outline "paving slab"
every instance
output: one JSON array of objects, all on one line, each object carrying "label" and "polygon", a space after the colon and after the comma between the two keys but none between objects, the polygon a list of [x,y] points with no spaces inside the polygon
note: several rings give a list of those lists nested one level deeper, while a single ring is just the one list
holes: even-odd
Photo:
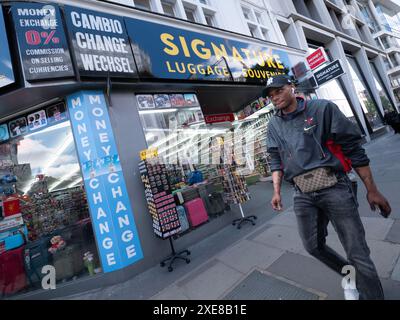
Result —
[{"label": "paving slab", "polygon": [[178,288],[176,285],[172,285],[162,291],[158,294],[150,298],[150,300],[189,300],[189,298],[183,293],[182,289]]},{"label": "paving slab", "polygon": [[231,248],[227,249],[222,254],[217,255],[217,259],[222,262],[236,270],[237,270],[243,273],[247,273],[255,267],[259,267],[263,269],[267,268],[270,265],[284,253],[284,251],[279,249],[273,248],[253,241],[243,240]]},{"label": "paving slab", "polygon": [[397,261],[397,262],[393,270],[391,277],[391,279],[398,281],[400,281],[400,257]]},{"label": "paving slab", "polygon": [[[368,238],[367,243],[371,252],[371,258],[375,265],[377,269],[379,276],[383,278],[390,278],[391,274],[393,271],[398,258],[400,254],[400,245],[394,244],[384,241],[369,239]],[[327,243],[330,247],[341,255],[345,258],[348,258],[336,234],[331,232],[327,239]]]},{"label": "paving slab", "polygon": [[362,217],[361,219],[363,223],[366,235],[366,239],[381,240],[385,240],[385,239],[391,228],[395,220],[391,219],[385,219],[381,217]]},{"label": "paving slab", "polygon": [[398,244],[400,244],[400,220],[395,220],[395,221],[392,226],[386,237],[386,241]]},{"label": "paving slab", "polygon": [[303,247],[302,242],[297,229],[290,227],[284,226],[274,225],[261,234],[254,238],[254,241],[259,242],[268,246],[278,248],[278,249],[290,251],[296,253],[305,252]]},{"label": "paving slab", "polygon": [[280,214],[276,217],[272,219],[268,222],[268,224],[277,225],[281,225],[294,228],[297,228],[297,222],[295,214],[292,210],[289,210],[285,212]]},{"label": "paving slab", "polygon": [[381,279],[382,286],[384,291],[385,299],[386,300],[400,300],[400,281],[396,281],[385,279]]},{"label": "paving slab", "polygon": [[176,283],[177,287],[182,290],[183,294],[190,299],[199,300],[217,300],[225,292],[242,278],[243,278],[244,274],[216,260],[213,260],[201,268],[203,269],[201,273],[197,272],[189,275],[183,280]]}]

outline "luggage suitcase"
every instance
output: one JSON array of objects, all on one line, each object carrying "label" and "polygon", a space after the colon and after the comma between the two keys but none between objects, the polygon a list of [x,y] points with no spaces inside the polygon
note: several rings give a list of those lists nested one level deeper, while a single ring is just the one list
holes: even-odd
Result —
[{"label": "luggage suitcase", "polygon": [[208,221],[208,215],[205,207],[203,202],[201,198],[198,198],[185,203],[185,207],[187,214],[188,220],[189,222],[191,227],[195,227],[207,221]]},{"label": "luggage suitcase", "polygon": [[225,208],[225,204],[222,195],[214,191],[214,187],[209,185],[202,185],[204,186],[199,186],[199,192],[200,196],[202,199],[206,208],[208,214],[211,215],[218,215],[223,213]]},{"label": "luggage suitcase", "polygon": [[3,252],[0,256],[0,295],[8,295],[16,293],[23,289],[27,286],[27,282],[24,265],[24,254],[25,246],[21,246],[21,247],[11,250]]},{"label": "luggage suitcase", "polygon": [[219,215],[224,213],[225,209],[225,202],[224,202],[222,194],[216,192],[210,195],[209,198],[210,206],[210,210],[209,213],[215,215]]},{"label": "luggage suitcase", "polygon": [[182,206],[177,206],[177,210],[180,223],[181,227],[181,229],[180,233],[182,233],[186,231],[190,228],[186,213],[185,208]]},{"label": "luggage suitcase", "polygon": [[183,190],[182,189],[182,194],[184,201],[184,202],[188,202],[192,200],[197,199],[199,196],[199,194],[197,189],[188,188]]}]

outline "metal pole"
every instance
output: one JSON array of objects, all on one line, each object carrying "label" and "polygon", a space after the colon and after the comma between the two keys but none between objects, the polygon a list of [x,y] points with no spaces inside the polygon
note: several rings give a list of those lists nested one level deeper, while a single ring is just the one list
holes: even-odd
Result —
[{"label": "metal pole", "polygon": [[239,205],[239,208],[241,212],[242,218],[245,218],[245,216],[240,202],[238,205]]}]

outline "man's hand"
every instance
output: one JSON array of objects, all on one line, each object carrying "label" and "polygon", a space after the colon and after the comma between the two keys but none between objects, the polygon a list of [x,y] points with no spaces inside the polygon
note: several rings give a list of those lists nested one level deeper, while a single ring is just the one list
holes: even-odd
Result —
[{"label": "man's hand", "polygon": [[367,190],[367,200],[370,205],[371,210],[376,211],[377,207],[379,208],[380,212],[379,212],[383,217],[388,218],[391,213],[391,208],[386,198],[379,192],[377,187],[374,181],[371,170],[369,166],[364,166],[366,167],[362,167],[354,168],[362,180]]},{"label": "man's hand", "polygon": [[376,211],[377,207],[379,208],[380,212],[380,213],[383,217],[388,218],[391,213],[391,208],[389,203],[385,197],[377,190],[373,191],[371,191],[367,193],[367,200],[370,205],[371,209],[371,210]]},{"label": "man's hand", "polygon": [[283,208],[281,200],[281,195],[277,193],[274,193],[274,195],[271,201],[271,204],[274,210],[277,211],[282,211]]}]

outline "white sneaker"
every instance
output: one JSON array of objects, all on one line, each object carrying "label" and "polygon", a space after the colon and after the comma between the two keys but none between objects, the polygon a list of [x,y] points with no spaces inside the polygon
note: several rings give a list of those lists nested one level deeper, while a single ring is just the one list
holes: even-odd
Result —
[{"label": "white sneaker", "polygon": [[359,293],[357,289],[344,289],[344,294],[345,300],[359,300]]}]

